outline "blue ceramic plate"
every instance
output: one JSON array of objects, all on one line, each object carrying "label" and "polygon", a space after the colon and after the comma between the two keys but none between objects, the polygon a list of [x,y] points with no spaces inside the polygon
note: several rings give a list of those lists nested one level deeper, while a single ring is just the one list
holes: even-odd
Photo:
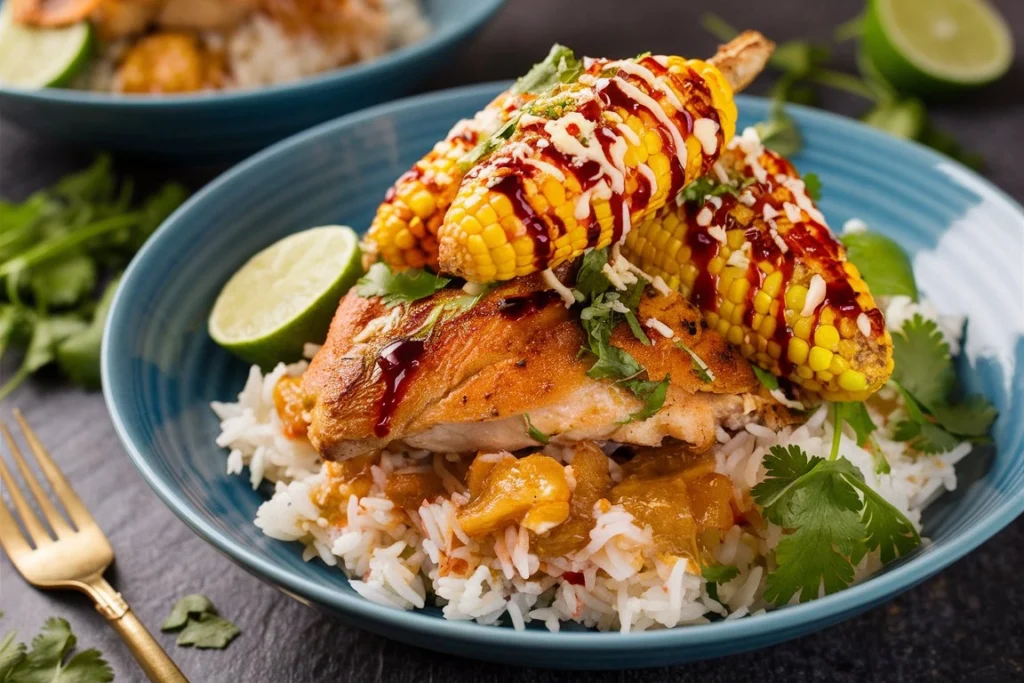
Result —
[{"label": "blue ceramic plate", "polygon": [[461,45],[484,25],[505,0],[420,0],[433,29],[422,41],[388,53],[376,60],[334,70],[293,83],[252,90],[179,96],[131,96],[64,89],[26,90],[0,86],[0,115],[48,138],[98,147],[172,158],[193,163],[237,159],[296,132],[339,115],[402,96],[418,88],[425,76],[449,62]]},{"label": "blue ceramic plate", "polygon": [[[873,607],[936,573],[996,533],[1024,510],[1024,316],[1019,258],[1024,251],[1024,210],[973,172],[922,147],[901,142],[847,119],[795,106],[792,111],[807,141],[797,167],[820,174],[825,189],[821,207],[834,227],[857,215],[910,250],[923,288],[945,311],[970,314],[969,339],[961,376],[969,390],[985,393],[1002,412],[994,431],[996,448],[967,459],[961,468],[961,488],[929,509],[924,532],[934,541],[867,582],[817,601],[735,621],[626,635],[569,629],[554,633],[444,621],[436,609],[402,613],[359,598],[339,571],[300,558],[300,546],[265,538],[251,522],[264,495],[250,490],[246,478],[225,476],[225,453],[213,444],[219,426],[208,405],[211,400],[233,400],[247,376],[245,364],[218,348],[205,334],[206,317],[222,284],[253,253],[286,235],[320,223],[345,223],[365,230],[387,186],[442,137],[454,120],[474,113],[498,92],[502,84],[488,84],[408,99],[341,118],[281,142],[237,166],[197,194],[162,226],[132,263],[114,303],[106,331],[103,358],[104,393],[116,428],[136,466],[161,498],[200,535],[251,572],[299,599],[366,629],[430,649],[519,664],[581,668],[650,666],[729,654],[809,633]],[[741,97],[741,126],[765,118],[769,108],[764,100]]]}]

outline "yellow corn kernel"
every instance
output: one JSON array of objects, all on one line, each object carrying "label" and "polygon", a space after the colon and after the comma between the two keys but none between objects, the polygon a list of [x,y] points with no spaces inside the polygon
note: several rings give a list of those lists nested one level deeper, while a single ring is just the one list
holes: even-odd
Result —
[{"label": "yellow corn kernel", "polygon": [[799,338],[806,341],[810,341],[811,337],[811,330],[812,320],[809,318],[799,318],[792,326],[794,334]]},{"label": "yellow corn kernel", "polygon": [[725,262],[724,258],[720,256],[716,256],[709,261],[708,266],[708,271],[714,275],[718,275],[721,271],[724,266]]},{"label": "yellow corn kernel", "polygon": [[799,366],[805,363],[807,360],[810,348],[805,340],[795,337],[789,340],[787,353],[787,357],[790,362]]},{"label": "yellow corn kernel", "polygon": [[833,373],[827,370],[817,371],[815,375],[818,380],[827,384],[833,379]]},{"label": "yellow corn kernel", "polygon": [[730,286],[728,292],[728,298],[735,304],[740,304],[745,302],[747,293],[750,287],[750,283],[745,277],[741,277],[734,280]]},{"label": "yellow corn kernel", "polygon": [[868,383],[864,374],[860,372],[851,369],[847,369],[838,376],[838,382],[841,389],[851,392],[859,392],[864,391],[868,388]]},{"label": "yellow corn kernel", "polygon": [[835,310],[830,306],[825,306],[820,310],[819,317],[819,323],[823,325],[834,325],[836,314]]},{"label": "yellow corn kernel", "polygon": [[775,333],[777,325],[776,319],[772,317],[765,317],[759,326],[758,329],[759,334],[766,339],[771,339]]},{"label": "yellow corn kernel", "polygon": [[487,247],[491,249],[495,249],[507,243],[507,239],[504,231],[501,226],[495,223],[490,223],[483,231],[481,236]]},{"label": "yellow corn kernel", "polygon": [[799,365],[796,370],[798,376],[806,381],[814,377],[814,372],[809,366],[805,365]]},{"label": "yellow corn kernel", "polygon": [[731,321],[735,305],[730,301],[727,300],[720,303],[718,312],[720,316],[724,319]]},{"label": "yellow corn kernel", "polygon": [[854,359],[858,349],[857,344],[851,340],[847,339],[844,339],[838,343],[838,353],[844,358],[849,361]]},{"label": "yellow corn kernel", "polygon": [[753,302],[754,308],[757,313],[764,314],[768,313],[773,299],[763,290],[757,292],[754,297]]},{"label": "yellow corn kernel", "polygon": [[852,339],[858,334],[859,330],[854,320],[848,317],[840,319],[839,324],[839,333],[843,339]]},{"label": "yellow corn kernel", "polygon": [[780,358],[781,354],[781,346],[777,342],[773,341],[768,341],[766,347],[766,352],[772,359],[776,359]]},{"label": "yellow corn kernel", "polygon": [[775,297],[777,297],[782,283],[782,272],[777,271],[767,276],[764,281],[762,290],[774,301]]},{"label": "yellow corn kernel", "polygon": [[734,251],[741,248],[745,241],[745,231],[741,229],[728,230],[726,234],[727,238],[727,243],[730,249]]},{"label": "yellow corn kernel", "polygon": [[838,354],[834,354],[829,366],[829,371],[834,375],[839,375],[849,368],[849,362],[837,353]]},{"label": "yellow corn kernel", "polygon": [[733,325],[729,330],[726,336],[727,341],[734,345],[739,345],[744,341],[745,333],[742,327],[738,325]]},{"label": "yellow corn kernel", "polygon": [[833,353],[827,349],[818,346],[814,346],[810,350],[807,360],[809,366],[816,372],[828,369],[832,359]]},{"label": "yellow corn kernel", "polygon": [[834,326],[826,324],[820,324],[816,329],[814,333],[814,340],[815,346],[821,347],[833,352],[837,351],[840,340],[839,332]]},{"label": "yellow corn kernel", "polygon": [[787,309],[796,311],[800,311],[803,309],[808,289],[800,285],[792,285],[787,288],[785,295],[785,300]]}]

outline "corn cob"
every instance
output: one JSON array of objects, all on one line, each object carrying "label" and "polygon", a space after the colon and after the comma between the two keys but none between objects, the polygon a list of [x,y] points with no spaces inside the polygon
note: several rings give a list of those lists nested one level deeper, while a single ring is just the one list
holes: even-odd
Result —
[{"label": "corn cob", "polygon": [[671,205],[630,232],[621,254],[652,276],[660,276],[702,310],[707,324],[740,349],[743,355],[764,369],[836,402],[862,400],[886,383],[893,369],[892,342],[882,315],[856,267],[847,260],[842,245],[830,234],[823,217],[805,192],[805,187],[790,162],[760,145],[752,129],[732,143],[715,170],[734,190]]},{"label": "corn cob", "polygon": [[[765,63],[772,45],[759,35],[722,48],[729,66],[757,62],[758,69],[718,68],[711,63],[672,56],[646,56],[604,64],[600,74],[584,73],[576,82],[555,88],[520,109],[511,138],[467,174],[438,232],[441,270],[475,282],[504,280],[557,266],[582,254],[588,247],[604,247],[627,236],[631,226],[656,212],[687,183],[708,171],[735,129],[736,112],[730,75],[743,83]],[[735,50],[742,44],[747,51],[736,56]]]},{"label": "corn cob", "polygon": [[[437,231],[457,191],[465,173],[461,160],[481,142],[487,139],[503,126],[520,107],[534,99],[538,92],[563,78],[566,72],[582,67],[570,50],[555,44],[546,58],[508,90],[503,92],[472,118],[459,121],[442,140],[389,188],[362,243],[366,265],[380,258],[393,268],[426,267],[437,270],[438,250]],[[591,70],[599,70],[601,62],[594,61],[587,65]]]}]

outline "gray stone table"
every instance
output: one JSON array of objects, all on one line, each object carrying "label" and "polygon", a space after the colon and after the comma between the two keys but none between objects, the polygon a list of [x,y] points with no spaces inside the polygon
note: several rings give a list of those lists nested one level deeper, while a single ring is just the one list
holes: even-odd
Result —
[{"label": "gray stone table", "polygon": [[[0,408],[0,419],[8,419],[11,406],[21,406],[112,540],[119,557],[113,578],[144,622],[156,628],[177,596],[190,592],[203,592],[244,631],[225,652],[177,649],[169,635],[160,639],[194,682],[423,681],[463,682],[513,680],[535,683],[579,680],[577,673],[512,668],[434,654],[343,626],[297,603],[238,568],[197,537],[161,504],[132,467],[115,437],[101,395],[68,388],[45,376],[24,386]],[[586,674],[586,680],[632,682],[772,680],[797,681],[1024,681],[1024,517],[960,562],[890,603],[822,632],[763,651],[674,668]],[[421,86],[423,90],[517,75],[557,40],[587,54],[630,55],[646,50],[709,55],[715,43],[696,23],[701,11],[712,8],[737,25],[755,27],[778,40],[799,37],[828,38],[833,27],[858,12],[855,0],[808,1],[673,0],[511,0],[494,21],[443,73]],[[1024,2],[1007,0],[997,3],[1010,20],[1021,52],[1010,76],[999,86],[934,109],[937,120],[987,159],[985,174],[1019,200],[1024,199]],[[0,558],[0,634],[14,627],[24,638],[35,633],[48,615],[68,618],[83,645],[101,648],[122,682],[143,680],[127,652],[86,601],[74,595],[43,594],[26,587],[5,556]],[[92,152],[59,147],[0,120],[0,197],[19,198],[91,160]],[[118,165],[146,186],[172,177],[198,187],[218,169],[176,169],[122,158]],[[861,111],[861,103],[837,97],[826,104],[853,116]],[[841,58],[850,66],[853,56],[843,51]]]}]

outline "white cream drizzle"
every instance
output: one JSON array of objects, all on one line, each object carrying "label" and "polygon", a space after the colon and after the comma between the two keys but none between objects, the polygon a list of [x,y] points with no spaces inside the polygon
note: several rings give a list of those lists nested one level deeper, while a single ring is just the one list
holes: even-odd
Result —
[{"label": "white cream drizzle", "polygon": [[[624,190],[625,169],[623,165],[616,166],[605,154],[595,134],[596,124],[577,112],[571,112],[559,119],[545,121],[544,129],[556,149],[563,154],[594,162],[599,166],[604,175],[608,177],[611,183],[611,189],[618,194],[622,194]],[[574,124],[579,128],[579,136],[586,140],[586,144],[582,143],[579,138],[569,133],[567,127]]]},{"label": "white cream drizzle", "polygon": [[616,127],[623,137],[631,143],[629,144],[638,145],[641,143],[641,139],[633,129],[627,123],[619,123]]},{"label": "white cream drizzle", "polygon": [[636,77],[646,82],[652,91],[656,90],[662,93],[670,104],[678,111],[683,111],[683,105],[674,91],[663,81],[657,78],[654,73],[642,65],[632,61],[623,60],[610,63],[607,68],[616,68],[625,73]]},{"label": "white cream drizzle", "polygon": [[545,161],[527,157],[521,159],[522,163],[533,167],[555,178],[560,182],[564,182],[566,178],[563,172],[555,166]]},{"label": "white cream drizzle", "polygon": [[637,168],[638,172],[647,180],[650,188],[650,196],[654,196],[658,192],[658,187],[657,179],[652,169],[647,164],[639,164]]},{"label": "white cream drizzle", "polygon": [[801,316],[808,317],[812,315],[816,309],[824,300],[826,293],[826,284],[823,278],[819,274],[815,274],[812,278],[809,286]]},{"label": "white cream drizzle", "polygon": [[[617,77],[613,79],[624,94],[646,108],[671,135],[675,149],[677,159],[682,169],[686,169],[687,159],[687,152],[684,141],[678,129],[668,117],[660,105],[652,98],[624,79]],[[605,81],[605,84],[598,83],[598,90],[602,90],[609,81]]]},{"label": "white cream drizzle", "polygon": [[706,118],[699,118],[693,122],[693,135],[700,141],[705,155],[711,156],[717,151],[718,145],[718,139],[717,134],[720,127],[717,121]]},{"label": "white cream drizzle", "polygon": [[698,225],[702,227],[706,227],[710,225],[713,215],[712,211],[705,205],[697,215],[695,220]]}]

